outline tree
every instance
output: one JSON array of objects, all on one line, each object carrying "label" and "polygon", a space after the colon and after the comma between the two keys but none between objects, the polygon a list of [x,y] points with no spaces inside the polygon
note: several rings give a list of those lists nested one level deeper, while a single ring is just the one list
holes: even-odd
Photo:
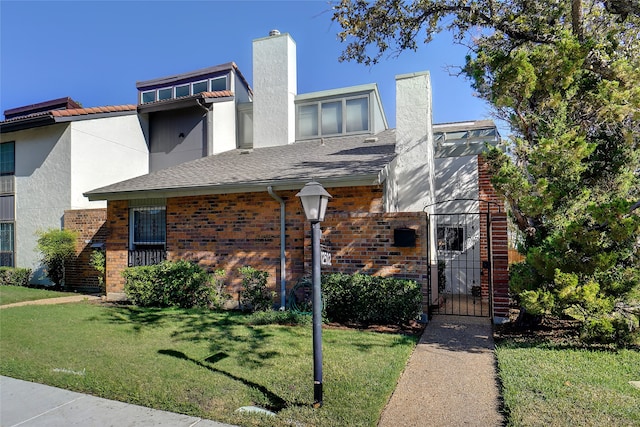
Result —
[{"label": "tree", "polygon": [[37,249],[42,255],[41,259],[46,268],[46,275],[54,284],[55,288],[61,289],[64,281],[64,265],[66,261],[72,258],[75,254],[76,233],[69,230],[49,229],[45,231],[38,232]]},{"label": "tree", "polygon": [[445,30],[451,32],[455,42],[467,44],[470,52],[460,70],[480,96],[493,106],[495,116],[509,124],[513,134],[509,139],[510,154],[491,149],[487,155],[493,174],[493,184],[508,202],[513,219],[525,238],[526,262],[512,271],[511,289],[519,294],[522,305],[532,314],[564,314],[582,320],[586,338],[602,340],[620,340],[628,338],[628,332],[637,329],[640,297],[640,25],[640,0],[573,0],[541,2],[526,0],[497,1],[421,0],[410,2],[399,0],[379,0],[374,3],[361,0],[345,1],[335,5],[333,19],[343,27],[338,36],[347,44],[340,59],[376,64],[386,52],[398,53],[406,49],[416,49],[420,40],[428,44],[434,35]]}]

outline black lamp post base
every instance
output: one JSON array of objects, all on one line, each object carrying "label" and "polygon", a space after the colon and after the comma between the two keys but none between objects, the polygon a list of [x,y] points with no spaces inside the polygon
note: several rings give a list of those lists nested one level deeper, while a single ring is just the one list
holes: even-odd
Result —
[{"label": "black lamp post base", "polygon": [[320,383],[316,382],[315,384],[314,382],[314,401],[313,406],[314,408],[318,408],[322,407],[323,403],[322,383]]}]

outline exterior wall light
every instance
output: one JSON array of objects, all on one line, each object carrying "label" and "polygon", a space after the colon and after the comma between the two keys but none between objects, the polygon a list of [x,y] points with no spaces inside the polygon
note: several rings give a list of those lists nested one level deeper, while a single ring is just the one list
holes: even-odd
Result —
[{"label": "exterior wall light", "polygon": [[313,181],[306,184],[296,196],[300,197],[306,217],[311,224],[312,252],[312,297],[313,309],[312,313],[313,333],[313,349],[314,391],[314,400],[313,407],[317,408],[321,407],[323,402],[322,389],[322,328],[321,330],[322,316],[321,285],[321,273],[320,222],[324,220],[326,210],[329,198],[332,197],[324,188],[320,183]]}]

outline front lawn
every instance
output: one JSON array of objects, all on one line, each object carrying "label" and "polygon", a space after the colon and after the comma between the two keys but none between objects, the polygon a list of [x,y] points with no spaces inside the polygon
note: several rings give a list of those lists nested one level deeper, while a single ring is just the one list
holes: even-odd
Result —
[{"label": "front lawn", "polygon": [[76,294],[73,293],[59,292],[43,289],[30,288],[19,286],[0,286],[0,305],[4,305],[9,304],[26,301],[30,301],[44,299],[62,297]]},{"label": "front lawn", "polygon": [[503,388],[502,393],[509,426],[640,426],[640,390],[630,385],[628,381],[640,381],[640,351],[628,349],[616,350],[588,349],[550,343],[520,342],[505,340],[498,343],[496,347],[499,375]]},{"label": "front lawn", "polygon": [[[252,326],[247,324],[247,316],[232,312],[218,313],[201,310],[155,309],[81,303],[50,306],[27,306],[1,310],[0,374],[150,407],[202,417],[238,425],[375,426],[380,415],[416,343],[415,337],[348,330],[323,329],[324,405],[320,410],[311,408],[313,397],[312,343],[311,326]],[[238,408],[249,405],[261,406],[277,413],[275,417],[236,412]]]}]

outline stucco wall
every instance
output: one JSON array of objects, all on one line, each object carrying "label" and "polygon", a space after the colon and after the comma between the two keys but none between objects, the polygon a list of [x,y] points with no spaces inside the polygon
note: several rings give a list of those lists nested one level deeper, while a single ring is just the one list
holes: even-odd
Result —
[{"label": "stucco wall", "polygon": [[396,150],[397,156],[395,169],[397,186],[397,212],[422,212],[424,208],[433,202],[435,197],[434,153],[432,123],[431,86],[429,72],[396,76]]},{"label": "stucco wall", "polygon": [[95,201],[91,202],[83,196],[84,192],[110,184],[148,173],[149,168],[148,149],[138,117],[134,115],[129,115],[71,122],[71,192],[70,209],[105,208],[107,203],[103,201]]},{"label": "stucco wall", "polygon": [[209,155],[216,154],[226,151],[232,150],[236,148],[236,105],[234,101],[217,102],[213,106],[211,114],[212,118],[212,136],[211,147],[209,150]]},{"label": "stucco wall", "polygon": [[19,131],[1,135],[3,141],[15,141],[15,206],[16,210],[15,229],[15,263],[17,267],[31,268],[34,272],[32,283],[49,283],[40,264],[40,254],[36,251],[37,231],[61,227],[64,210],[69,208],[71,195],[70,156],[70,127],[66,123],[50,126]]},{"label": "stucco wall", "polygon": [[287,34],[272,36],[253,40],[253,86],[254,92],[253,103],[254,137],[253,144],[254,148],[288,144],[295,142],[295,113],[294,102],[297,91],[296,45],[292,38]]}]

